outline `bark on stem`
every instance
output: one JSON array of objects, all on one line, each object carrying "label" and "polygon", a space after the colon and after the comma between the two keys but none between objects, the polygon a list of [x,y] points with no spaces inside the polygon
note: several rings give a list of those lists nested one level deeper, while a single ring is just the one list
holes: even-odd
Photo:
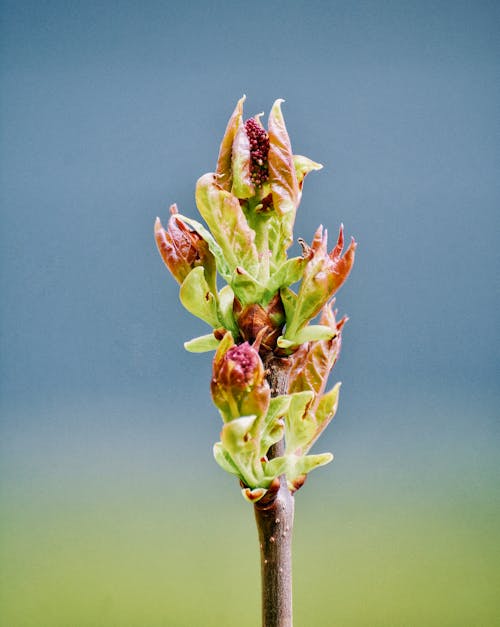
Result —
[{"label": "bark on stem", "polygon": [[[254,508],[260,544],[262,600],[262,627],[292,627],[292,537],[294,513],[294,498],[289,492],[284,474],[280,478],[279,490],[275,491],[270,490],[263,499],[255,504]],[[271,388],[272,397],[287,393],[290,362],[287,359],[272,357],[265,363],[268,372],[267,379]],[[269,459],[284,454],[284,441],[282,440],[272,447],[269,453]]]}]

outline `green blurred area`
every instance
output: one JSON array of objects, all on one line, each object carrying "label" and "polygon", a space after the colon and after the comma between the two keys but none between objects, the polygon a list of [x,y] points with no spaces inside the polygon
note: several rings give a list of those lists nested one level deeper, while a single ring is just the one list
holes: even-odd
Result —
[{"label": "green blurred area", "polygon": [[[258,550],[251,506],[240,500],[236,485],[224,500],[212,501],[194,487],[185,496],[159,499],[157,494],[119,493],[102,500],[67,496],[65,501],[49,501],[43,493],[27,502],[17,499],[2,502],[1,540],[0,623],[3,627],[132,627],[255,626],[259,624],[259,577]],[[338,494],[335,502],[319,500],[320,484],[297,496],[294,560],[294,605],[296,626],[482,626],[499,624],[499,545],[500,509],[488,493],[476,494],[473,502],[418,502],[413,494],[399,494],[398,502],[378,502],[366,494]]]}]

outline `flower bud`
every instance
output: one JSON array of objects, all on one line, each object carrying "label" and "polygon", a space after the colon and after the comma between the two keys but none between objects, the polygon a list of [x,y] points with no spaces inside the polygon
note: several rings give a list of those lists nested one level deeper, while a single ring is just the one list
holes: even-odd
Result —
[{"label": "flower bud", "polygon": [[240,417],[253,415],[260,416],[266,413],[269,405],[270,397],[270,389],[264,375],[264,367],[257,350],[247,342],[239,345],[233,345],[225,350],[229,343],[225,337],[214,358],[211,391],[213,400],[226,422]]},{"label": "flower bud", "polygon": [[248,138],[250,147],[250,174],[252,181],[255,186],[262,186],[269,178],[268,156],[270,145],[268,134],[256,119],[248,119],[244,125],[246,134]]},{"label": "flower bud", "polygon": [[207,244],[198,233],[189,229],[177,216],[177,208],[175,204],[170,207],[171,214],[166,231],[158,217],[155,223],[155,238],[159,252],[164,262],[180,285],[193,268],[202,265],[205,269],[205,274],[208,284],[212,285],[215,274],[215,260],[209,249]]}]

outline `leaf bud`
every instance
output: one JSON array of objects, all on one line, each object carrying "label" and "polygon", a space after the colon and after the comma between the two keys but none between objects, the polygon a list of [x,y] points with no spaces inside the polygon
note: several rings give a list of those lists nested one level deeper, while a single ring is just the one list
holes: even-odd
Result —
[{"label": "leaf bud", "polygon": [[272,298],[269,304],[265,307],[259,304],[251,304],[244,307],[240,304],[239,300],[235,298],[233,305],[233,311],[243,339],[249,342],[255,342],[259,337],[260,341],[259,351],[262,356],[275,350],[277,338],[281,335],[285,320],[283,305],[279,293]]},{"label": "leaf bud", "polygon": [[187,227],[178,216],[177,208],[175,204],[170,207],[171,215],[166,230],[162,225],[160,219],[156,219],[154,232],[158,250],[165,264],[180,285],[194,267],[204,266],[207,282],[211,285],[215,276],[215,260],[206,243],[199,234]]}]

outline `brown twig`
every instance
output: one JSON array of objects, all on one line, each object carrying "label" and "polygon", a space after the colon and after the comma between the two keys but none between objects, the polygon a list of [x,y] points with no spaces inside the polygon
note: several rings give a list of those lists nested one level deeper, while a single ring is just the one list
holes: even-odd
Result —
[{"label": "brown twig", "polygon": [[[286,478],[283,474],[273,487],[272,485],[265,497],[255,504],[254,508],[260,544],[262,599],[262,627],[292,627],[292,537],[294,514],[294,498],[287,487]],[[271,388],[272,397],[287,393],[288,384],[289,360],[272,356],[266,361],[267,379]],[[269,459],[284,455],[284,439],[272,447],[268,455]]]}]

